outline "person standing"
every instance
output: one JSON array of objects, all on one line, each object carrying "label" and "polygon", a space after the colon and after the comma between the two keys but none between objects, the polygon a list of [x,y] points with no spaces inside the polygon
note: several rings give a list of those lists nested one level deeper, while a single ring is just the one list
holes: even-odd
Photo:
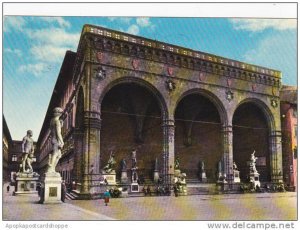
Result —
[{"label": "person standing", "polygon": [[10,190],[10,186],[8,184],[7,189],[7,194]]},{"label": "person standing", "polygon": [[104,193],[104,200],[105,206],[108,206],[109,200],[111,196],[109,192],[109,190],[105,190],[107,191]]}]

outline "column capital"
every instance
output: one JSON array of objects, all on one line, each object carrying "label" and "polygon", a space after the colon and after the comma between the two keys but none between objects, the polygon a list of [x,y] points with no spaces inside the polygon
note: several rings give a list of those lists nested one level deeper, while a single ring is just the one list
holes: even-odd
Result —
[{"label": "column capital", "polygon": [[165,127],[173,127],[171,126],[175,127],[175,120],[167,119],[165,120],[163,120],[163,122],[162,126]]}]

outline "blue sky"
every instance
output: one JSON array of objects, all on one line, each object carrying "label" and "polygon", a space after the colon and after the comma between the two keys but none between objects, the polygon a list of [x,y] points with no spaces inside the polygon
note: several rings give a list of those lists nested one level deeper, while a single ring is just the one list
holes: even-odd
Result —
[{"label": "blue sky", "polygon": [[66,50],[76,51],[81,31],[84,24],[93,24],[150,38],[233,59],[282,71],[282,84],[297,85],[297,24],[296,19],[256,19],[202,18],[122,17],[68,17],[4,16],[3,31],[3,112],[13,139],[18,140],[22,139],[28,129],[32,129],[34,133],[34,139],[37,140],[61,65]]}]

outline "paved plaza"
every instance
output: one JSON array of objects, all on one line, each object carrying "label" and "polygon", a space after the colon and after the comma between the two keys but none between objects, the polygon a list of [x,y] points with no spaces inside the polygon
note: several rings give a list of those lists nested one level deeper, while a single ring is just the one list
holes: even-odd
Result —
[{"label": "paved plaza", "polygon": [[[292,192],[278,193],[244,194],[216,195],[201,195],[174,197],[174,196],[120,198],[111,199],[109,206],[104,206],[103,200],[66,200],[66,203],[60,204],[38,204],[38,195],[23,195],[13,196],[12,192],[8,193],[3,190],[3,220],[297,220],[297,194]],[[37,215],[37,213],[42,213],[42,215]]]}]

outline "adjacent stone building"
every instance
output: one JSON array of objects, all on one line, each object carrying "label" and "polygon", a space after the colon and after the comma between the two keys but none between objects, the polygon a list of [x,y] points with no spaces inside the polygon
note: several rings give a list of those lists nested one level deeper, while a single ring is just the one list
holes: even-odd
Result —
[{"label": "adjacent stone building", "polygon": [[187,181],[199,181],[200,162],[204,162],[208,183],[216,183],[218,163],[222,162],[222,170],[231,186],[233,183],[233,160],[239,168],[242,181],[246,181],[249,171],[248,161],[253,150],[258,158],[257,167],[262,182],[282,183],[283,178],[281,136],[280,104],[279,91],[281,84],[281,72],[229,59],[150,39],[91,25],[85,25],[82,31],[77,52],[67,52],[52,96],[38,141],[40,172],[46,167],[51,146],[49,135],[49,125],[53,108],[59,106],[64,109],[63,119],[64,125],[63,135],[66,144],[63,150],[63,154],[57,169],[70,184],[74,180],[81,195],[97,194],[102,168],[106,163],[112,151],[117,162],[117,180],[120,180],[121,168],[120,163],[123,158],[128,162],[128,174],[130,175],[131,150],[136,148],[137,156],[138,173],[148,179],[152,178],[156,157],[159,164],[159,171],[165,185],[171,185],[174,172],[174,158],[179,157],[181,171],[187,173]]},{"label": "adjacent stone building", "polygon": [[3,124],[2,143],[3,148],[2,153],[3,154],[2,159],[2,167],[3,176],[2,180],[3,182],[10,181],[10,169],[9,169],[10,153],[12,145],[12,140],[10,132],[8,127],[4,115],[2,120]]},{"label": "adjacent stone building", "polygon": [[297,114],[297,86],[285,86],[284,84],[280,92],[280,97],[281,103],[280,101],[281,115],[282,132],[283,164],[283,178],[285,183],[291,190],[295,190],[297,186],[297,131],[298,133],[297,126],[298,128],[297,119],[298,121]]}]

